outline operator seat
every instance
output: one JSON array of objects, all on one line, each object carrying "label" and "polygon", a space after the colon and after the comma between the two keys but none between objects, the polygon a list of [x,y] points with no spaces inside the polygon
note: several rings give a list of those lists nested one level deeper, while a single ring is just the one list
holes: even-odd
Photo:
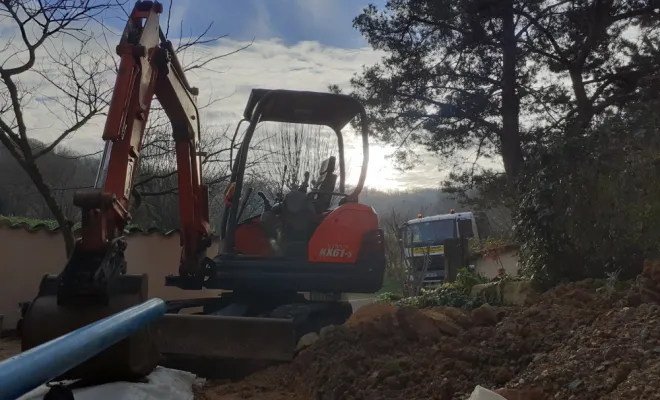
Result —
[{"label": "operator seat", "polygon": [[276,254],[282,255],[293,258],[307,258],[307,253],[308,241],[317,224],[317,215],[313,204],[306,194],[297,190],[293,190],[285,195],[282,202],[273,207],[273,210],[264,213],[263,220],[267,227],[270,226],[269,235],[275,241],[271,241],[271,247]]},{"label": "operator seat", "polygon": [[321,163],[320,174],[315,187],[313,190],[326,193],[318,193],[314,195],[314,203],[315,211],[319,214],[329,209],[334,196],[330,193],[335,191],[335,187],[337,180],[337,175],[334,173],[336,168],[336,157],[332,156]]}]

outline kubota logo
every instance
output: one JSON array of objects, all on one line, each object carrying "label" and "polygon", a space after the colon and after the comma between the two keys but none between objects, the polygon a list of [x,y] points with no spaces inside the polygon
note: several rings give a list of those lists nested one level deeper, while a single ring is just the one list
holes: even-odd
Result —
[{"label": "kubota logo", "polygon": [[352,256],[352,252],[348,251],[346,245],[340,245],[334,244],[336,245],[330,245],[325,248],[322,248],[319,253],[319,257],[329,257],[338,258],[340,257],[349,258]]}]

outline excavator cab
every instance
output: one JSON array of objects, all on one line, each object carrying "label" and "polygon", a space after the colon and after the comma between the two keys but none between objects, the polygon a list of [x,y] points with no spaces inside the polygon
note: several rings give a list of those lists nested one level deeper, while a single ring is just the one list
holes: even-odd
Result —
[{"label": "excavator cab", "polygon": [[[358,198],[365,184],[369,155],[367,118],[363,105],[356,99],[347,95],[321,92],[259,89],[252,90],[243,114],[243,118],[236,128],[235,139],[243,121],[249,123],[231,167],[231,176],[225,196],[225,207],[220,226],[221,245],[219,253],[203,274],[171,276],[167,278],[167,285],[190,289],[208,289],[264,291],[304,291],[373,293],[381,288],[385,265],[382,231],[378,228],[378,218],[373,208],[359,203]],[[248,188],[244,179],[252,140],[258,125],[265,122],[275,122],[326,126],[334,131],[337,139],[337,156],[330,157],[319,166],[318,177],[310,187],[307,177],[299,188],[274,199],[267,199],[264,193],[257,193],[263,203],[263,212],[258,215],[242,219],[245,206],[254,192],[253,188]],[[342,129],[357,116],[360,120],[363,160],[357,183],[350,192],[346,193],[346,170]],[[330,211],[330,206],[334,197],[339,197],[339,206]]]},{"label": "excavator cab", "polygon": [[[366,113],[361,103],[351,96],[324,92],[253,89],[244,112],[244,120],[249,123],[232,166],[232,170],[221,227],[222,249],[214,259],[215,268],[203,284],[206,288],[233,290],[321,292],[328,293],[373,293],[381,288],[385,265],[383,235],[378,225],[378,218],[372,207],[358,203],[358,199],[365,182],[369,155]],[[338,153],[323,162],[318,171],[318,177],[310,190],[293,190],[283,196],[282,201],[275,204],[260,194],[264,202],[262,214],[239,222],[241,210],[253,191],[245,188],[245,167],[250,145],[258,124],[269,121],[274,122],[327,126],[336,133]],[[355,188],[346,193],[346,171],[342,130],[351,120],[360,116],[363,162]],[[339,197],[339,205],[333,209],[329,208],[335,196]]]},{"label": "excavator cab", "polygon": [[[204,305],[205,313],[236,319],[237,344],[231,348],[264,359],[283,360],[292,358],[296,342],[306,334],[320,331],[324,326],[343,324],[353,312],[349,302],[341,300],[341,293],[375,293],[381,288],[385,269],[383,232],[379,229],[378,218],[373,208],[359,203],[358,197],[365,183],[368,160],[368,133],[365,110],[359,101],[347,95],[306,91],[253,89],[241,122],[250,121],[231,167],[232,171],[225,198],[225,207],[220,226],[221,245],[218,253],[200,276],[183,275],[166,277],[166,285],[192,290],[205,288],[224,291],[221,299]],[[338,152],[319,165],[317,178],[310,184],[307,173],[302,185],[272,199],[259,191],[263,209],[256,215],[243,218],[244,207],[254,192],[245,182],[245,171],[252,140],[258,124],[268,121],[328,126],[336,133]],[[357,183],[350,191],[346,191],[346,173],[342,129],[354,118],[360,116],[364,160]],[[200,325],[194,339],[184,341],[190,346],[194,341],[215,341],[216,346],[229,346],[210,334],[206,335]],[[333,197],[339,198],[338,206],[332,206]],[[261,339],[267,331],[267,339]]]},{"label": "excavator cab", "polygon": [[[334,173],[336,158],[332,156],[322,163],[318,179],[312,182],[311,191],[308,192],[309,180],[309,172],[305,172],[305,179],[300,185],[289,192],[274,206],[270,206],[270,201],[264,198],[263,192],[259,194],[264,200],[264,209],[260,220],[264,233],[269,241],[272,254],[285,255],[291,258],[301,259],[307,257],[307,244],[311,236],[329,210],[334,196],[337,177]],[[241,229],[240,222],[236,229]]]}]

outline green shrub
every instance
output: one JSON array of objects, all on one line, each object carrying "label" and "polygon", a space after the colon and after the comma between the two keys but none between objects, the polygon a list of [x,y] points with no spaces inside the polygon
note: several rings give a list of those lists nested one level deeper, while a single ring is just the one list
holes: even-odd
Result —
[{"label": "green shrub", "polygon": [[376,297],[376,302],[394,303],[397,301],[401,300],[402,296],[399,295],[392,292],[381,292],[383,293],[379,293]]},{"label": "green shrub", "polygon": [[420,308],[440,307],[444,306],[468,309],[475,308],[483,304],[482,300],[471,298],[470,293],[473,286],[479,284],[489,281],[484,276],[474,273],[465,268],[458,270],[456,281],[439,286],[430,288],[422,288],[418,296],[404,297],[392,292],[384,292],[377,295],[376,301],[388,303],[398,306],[409,306]]},{"label": "green shrub", "polygon": [[60,225],[54,220],[42,220],[36,219],[17,216],[6,216],[0,215],[0,221],[5,221],[12,225],[23,225],[28,227],[33,228],[37,226],[43,226],[49,229],[55,229]]},{"label": "green shrub", "polygon": [[461,287],[451,283],[429,289],[422,289],[420,295],[401,299],[394,304],[400,306],[410,306],[418,308],[426,308],[447,306],[468,309],[472,309],[480,306],[484,303],[481,300],[473,298]]},{"label": "green shrub", "polygon": [[379,294],[376,298],[376,302],[382,302],[391,304],[398,307],[405,306],[409,306],[419,308],[427,308],[447,306],[468,309],[472,309],[484,304],[481,300],[472,298],[462,287],[454,284],[444,284],[444,285],[432,288],[425,288],[421,290],[419,295],[410,297],[402,297],[390,292],[386,292]]},{"label": "green shrub", "polygon": [[636,115],[610,117],[599,127],[578,138],[558,140],[547,147],[531,152],[526,170],[521,179],[521,194],[516,220],[516,232],[520,243],[521,269],[525,275],[539,279],[549,285],[565,280],[578,280],[586,278],[605,278],[610,274],[620,270],[622,279],[628,279],[640,272],[643,259],[660,250],[660,227],[656,222],[660,216],[660,160],[658,156],[660,145],[656,117],[648,121],[631,119]]},{"label": "green shrub", "polygon": [[478,273],[470,271],[466,268],[462,268],[457,271],[457,276],[455,281],[451,285],[466,294],[470,293],[473,286],[480,284],[487,283],[488,279],[484,276]]}]

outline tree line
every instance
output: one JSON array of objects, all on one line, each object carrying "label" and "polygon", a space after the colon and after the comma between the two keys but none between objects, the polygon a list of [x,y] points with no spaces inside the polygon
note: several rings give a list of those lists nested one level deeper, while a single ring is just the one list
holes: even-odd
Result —
[{"label": "tree line", "polygon": [[[619,272],[638,274],[644,259],[658,253],[660,238],[654,219],[660,205],[656,183],[658,143],[657,114],[660,60],[660,3],[649,0],[405,0],[388,2],[384,7],[368,6],[352,21],[374,49],[386,52],[382,61],[354,75],[349,89],[331,85],[330,90],[347,92],[365,102],[374,131],[384,141],[398,145],[398,165],[404,169],[415,164],[415,149],[421,146],[443,157],[453,157],[459,150],[475,150],[475,155],[465,167],[454,171],[443,187],[457,199],[474,207],[505,207],[514,213],[524,272],[549,282],[586,277],[598,277]],[[476,161],[487,159],[501,162],[502,170],[487,170]]]}]

